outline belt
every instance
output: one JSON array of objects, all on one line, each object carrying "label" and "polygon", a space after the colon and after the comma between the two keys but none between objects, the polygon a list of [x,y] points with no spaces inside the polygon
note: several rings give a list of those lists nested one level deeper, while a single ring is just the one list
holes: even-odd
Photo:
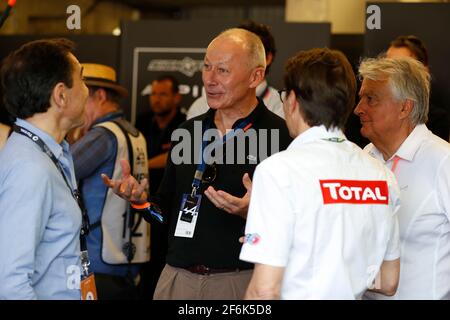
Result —
[{"label": "belt", "polygon": [[219,273],[235,272],[239,272],[241,270],[238,268],[227,269],[223,268],[224,269],[211,268],[204,265],[196,265],[184,268],[192,273],[193,273],[201,275],[207,275]]}]

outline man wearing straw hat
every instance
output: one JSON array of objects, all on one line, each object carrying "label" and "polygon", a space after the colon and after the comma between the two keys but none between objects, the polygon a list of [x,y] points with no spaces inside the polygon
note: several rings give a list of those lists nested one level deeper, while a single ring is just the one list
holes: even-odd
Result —
[{"label": "man wearing straw hat", "polygon": [[119,159],[128,159],[131,164],[133,175],[139,180],[148,176],[147,163],[146,142],[141,133],[123,118],[123,113],[120,109],[119,104],[120,99],[127,96],[127,90],[116,82],[116,73],[114,69],[105,65],[97,64],[83,64],[85,82],[89,89],[89,95],[86,108],[87,133],[71,147],[74,160],[76,176],[80,183],[91,225],[91,233],[88,238],[87,244],[91,260],[91,266],[95,274],[97,290],[99,299],[128,299],[136,297],[136,280],[141,263],[149,261],[149,226],[130,210],[127,202],[113,194],[102,182],[101,173],[107,173],[114,176],[121,176],[122,172]]}]

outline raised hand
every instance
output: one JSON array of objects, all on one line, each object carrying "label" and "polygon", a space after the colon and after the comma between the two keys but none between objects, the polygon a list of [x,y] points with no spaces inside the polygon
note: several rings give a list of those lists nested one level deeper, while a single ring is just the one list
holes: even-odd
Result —
[{"label": "raised hand", "polygon": [[220,190],[216,191],[211,185],[205,190],[205,194],[208,198],[216,207],[221,209],[231,214],[237,215],[246,218],[248,210],[250,199],[252,187],[252,182],[248,174],[249,173],[245,173],[242,179],[243,184],[247,191],[245,195],[241,198],[233,196],[225,191]]},{"label": "raised hand", "polygon": [[114,193],[126,200],[135,204],[139,204],[147,202],[148,195],[146,191],[148,187],[148,180],[144,179],[139,183],[131,174],[130,164],[127,160],[123,159],[120,162],[122,169],[122,178],[117,180],[112,180],[105,174],[101,174],[104,184],[113,189]]}]

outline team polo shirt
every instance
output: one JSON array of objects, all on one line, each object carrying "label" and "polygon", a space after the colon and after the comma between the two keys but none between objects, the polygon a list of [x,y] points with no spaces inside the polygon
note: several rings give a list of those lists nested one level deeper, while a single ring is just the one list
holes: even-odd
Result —
[{"label": "team polo shirt", "polygon": [[[450,299],[450,154],[450,146],[447,142],[432,134],[423,123],[415,128],[392,157],[385,162],[381,153],[373,144],[368,145],[365,149],[369,154],[385,163],[388,168],[392,167],[396,157],[400,158],[394,170],[401,192],[402,205],[398,213],[401,245],[401,259],[400,280],[397,292],[393,298],[402,299]],[[372,297],[381,298],[382,296],[373,294]]]},{"label": "team polo shirt", "polygon": [[348,141],[340,130],[328,130],[323,126],[310,128],[295,139],[286,150],[270,157],[257,166],[254,176],[252,193],[246,228],[246,239],[240,255],[240,260],[285,268],[281,289],[281,299],[359,299],[372,283],[383,260],[396,260],[399,256],[398,224],[396,214],[399,204],[399,191],[393,174],[378,161],[365,154],[359,147]]}]

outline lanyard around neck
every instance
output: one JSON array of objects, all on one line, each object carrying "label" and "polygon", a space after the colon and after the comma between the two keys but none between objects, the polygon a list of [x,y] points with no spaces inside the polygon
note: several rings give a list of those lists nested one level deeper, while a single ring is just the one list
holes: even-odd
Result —
[{"label": "lanyard around neck", "polygon": [[[192,184],[192,189],[191,196],[195,196],[197,191],[200,186],[203,176],[203,174],[206,168],[206,162],[203,156],[203,151],[207,145],[207,141],[203,139],[202,143],[202,147],[200,151],[200,162],[197,166]],[[241,120],[236,127],[225,135],[223,137],[222,141],[217,142],[213,145],[213,149],[218,147],[219,145],[223,145],[229,140],[235,137],[241,130],[245,132],[253,125],[249,118]],[[202,138],[205,132],[210,128],[212,120],[206,122],[202,131]]]},{"label": "lanyard around neck", "polygon": [[72,189],[62,168],[59,161],[50,149],[40,137],[32,132],[22,127],[15,124],[13,127],[15,132],[24,136],[28,138],[39,146],[44,153],[50,158],[57,168],[61,174],[63,178],[65,183],[71,192],[72,196],[77,203],[81,211],[82,217],[82,224],[80,236],[81,238],[81,250],[85,249],[85,241],[84,237],[89,233],[89,221],[88,216],[86,211],[80,194],[77,189]]}]

